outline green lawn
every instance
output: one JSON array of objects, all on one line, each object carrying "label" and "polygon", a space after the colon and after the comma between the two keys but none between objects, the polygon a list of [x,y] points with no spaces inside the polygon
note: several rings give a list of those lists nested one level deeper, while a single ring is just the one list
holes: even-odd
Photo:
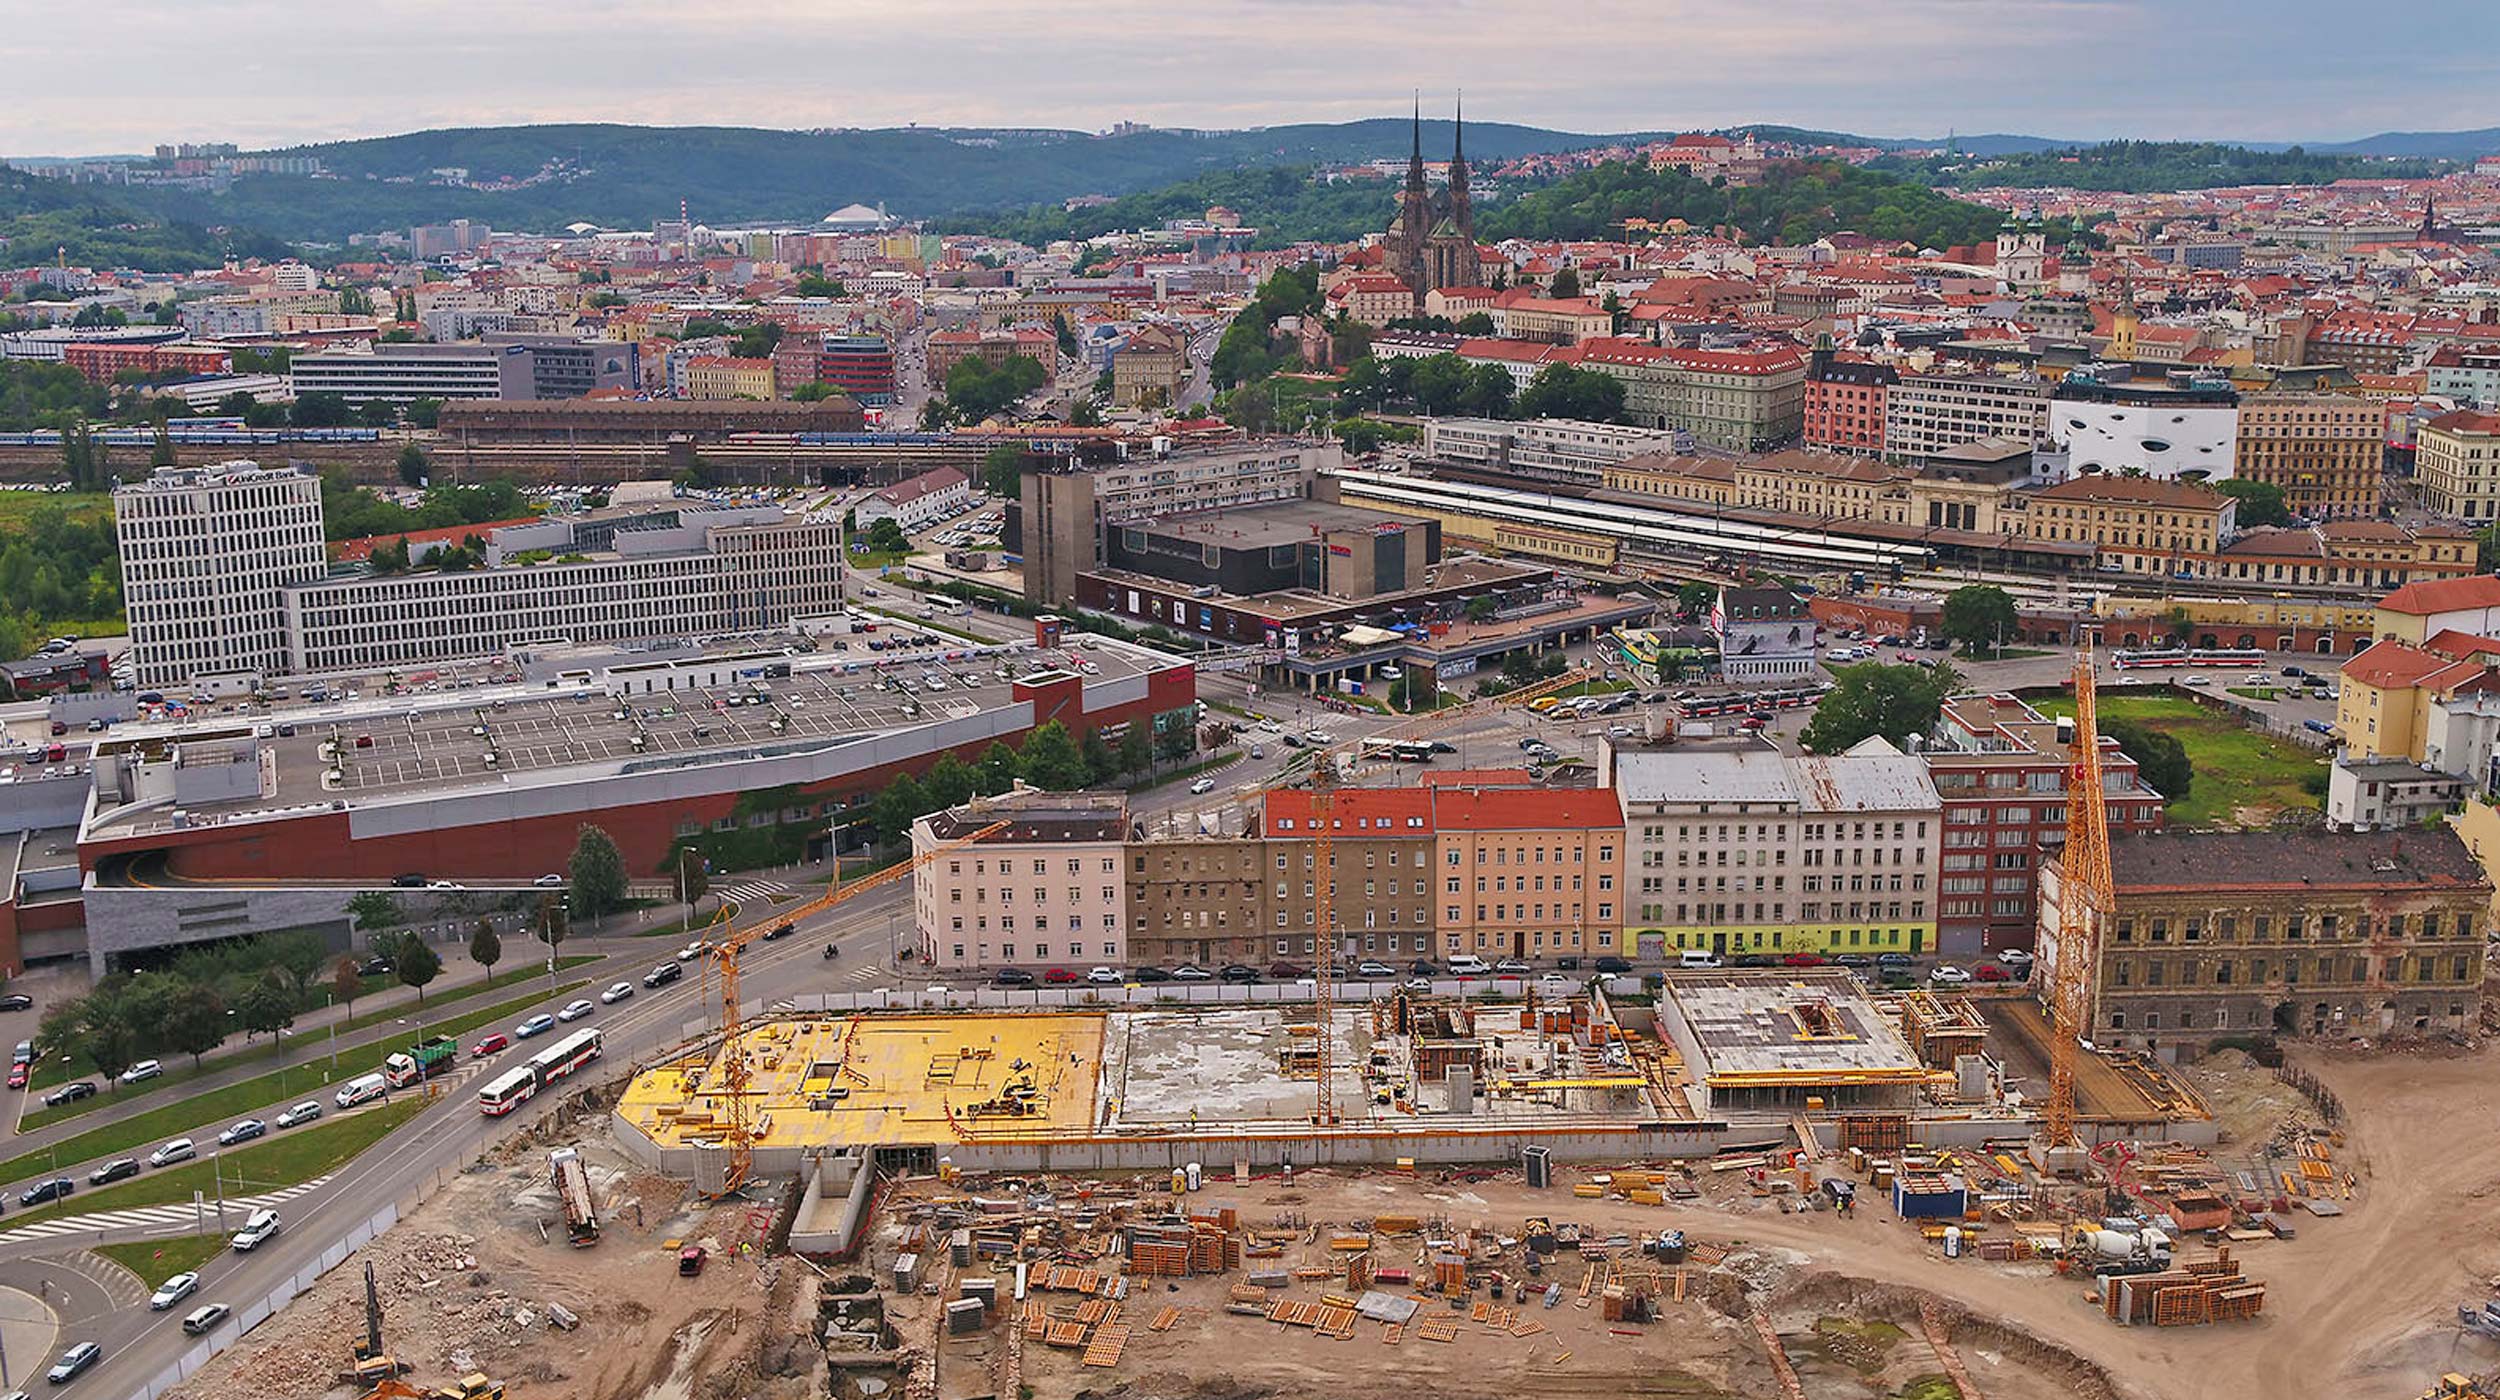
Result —
[{"label": "green lawn", "polygon": [[[517,984],[545,974],[543,958],[495,975],[491,980],[469,980],[432,994],[424,1007],[438,1007]],[[187,1062],[169,1063],[164,1075],[153,1084],[172,1085],[220,1068],[278,1056],[279,1042],[273,1040],[227,1053],[197,1069]],[[32,1088],[42,1090],[74,1078],[96,1074],[91,1064],[82,1056],[66,1058],[55,1056],[47,1060],[32,1077]],[[26,1115],[19,1126],[22,1131],[92,1111],[118,1101],[108,1093],[55,1108],[37,1108]],[[338,1023],[337,1035],[343,1038],[376,1025],[396,1021],[421,1008],[411,1002],[359,1014]],[[591,954],[558,959],[558,971],[599,960]],[[326,1026],[292,1037],[300,1041],[318,1035],[325,1043],[332,1033]]]},{"label": "green lawn", "polygon": [[[47,1170],[56,1162],[76,1163],[123,1152],[197,1129],[223,1126],[223,1121],[370,1071],[377,1065],[383,1045],[367,1045],[352,1055],[342,1046],[338,1068],[333,1072],[327,1052],[308,1053],[300,1063],[155,1108],[71,1137],[49,1149],[26,1153],[0,1164],[0,1182]],[[427,1034],[460,1035],[521,1011],[547,997],[547,992],[537,991],[423,1027]],[[577,980],[557,988],[556,996],[586,986],[587,980]],[[102,1095],[81,1104],[102,1102]]]},{"label": "green lawn", "polygon": [[229,1248],[230,1235],[200,1234],[172,1238],[136,1241],[92,1247],[92,1251],[128,1268],[146,1284],[153,1286],[178,1273],[196,1270]]},{"label": "green lawn", "polygon": [[429,1105],[422,1096],[410,1094],[381,1107],[277,1135],[251,1147],[224,1153],[221,1162],[201,1160],[147,1173],[138,1178],[9,1216],[3,1228],[15,1228],[53,1218],[141,1206],[189,1202],[195,1190],[215,1198],[220,1177],[227,1198],[257,1194],[300,1183],[337,1169]]},{"label": "green lawn", "polygon": [[[2097,711],[2103,719],[2127,719],[2173,735],[2183,743],[2196,775],[2190,796],[2167,804],[2168,820],[2181,826],[2238,826],[2265,823],[2276,811],[2320,805],[2300,786],[2304,777],[2321,769],[2319,757],[2298,746],[2215,715],[2191,701],[2173,696],[2101,695]],[[2053,696],[2033,702],[2046,716],[2059,717],[2073,714],[2072,698]]]},{"label": "green lawn", "polygon": [[12,535],[22,532],[28,519],[43,505],[59,505],[66,508],[72,521],[110,517],[111,495],[106,492],[66,492],[0,491],[0,535]]}]

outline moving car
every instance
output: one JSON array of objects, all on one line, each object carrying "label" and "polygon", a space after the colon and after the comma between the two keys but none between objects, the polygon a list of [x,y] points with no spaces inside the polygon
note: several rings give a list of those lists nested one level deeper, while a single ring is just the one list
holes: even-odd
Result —
[{"label": "moving car", "polygon": [[554,873],[547,873],[535,878],[533,884],[538,887],[547,888],[561,887],[564,882],[564,877]]},{"label": "moving car", "polygon": [[702,940],[696,940],[688,944],[675,955],[679,963],[691,962],[703,956],[709,949],[708,944]]},{"label": "moving car", "polygon": [[230,1146],[260,1138],[268,1132],[268,1125],[262,1120],[255,1118],[245,1118],[236,1122],[218,1134],[218,1141],[221,1146]]},{"label": "moving car", "polygon": [[7,1087],[11,1089],[20,1089],[25,1088],[30,1077],[31,1065],[20,1063],[11,1066],[7,1080]]},{"label": "moving car", "polygon": [[25,994],[0,994],[0,1012],[29,1010],[34,1006],[33,998]]},{"label": "moving car", "polygon": [[44,1097],[45,1105],[55,1107],[95,1095],[98,1091],[94,1081],[80,1080],[58,1086]]},{"label": "moving car", "polygon": [[127,1084],[136,1083],[159,1077],[163,1074],[163,1067],[160,1060],[146,1059],[133,1064],[119,1076],[121,1082]]},{"label": "moving car", "polygon": [[768,929],[761,937],[766,941],[772,941],[787,937],[796,932],[796,923],[789,921],[783,921]]},{"label": "moving car", "polygon": [[195,1336],[201,1335],[212,1329],[227,1318],[231,1313],[230,1307],[222,1303],[209,1303],[194,1310],[182,1319],[181,1327],[185,1334]]},{"label": "moving car", "polygon": [[264,1208],[252,1213],[241,1230],[232,1238],[231,1247],[238,1252],[250,1252],[280,1232],[281,1220],[277,1210]]},{"label": "moving car", "polygon": [[133,1158],[121,1158],[107,1163],[90,1173],[89,1182],[90,1186],[100,1186],[138,1175],[142,1169],[138,1160]]},{"label": "moving car", "polygon": [[32,1206],[65,1198],[74,1192],[75,1184],[69,1177],[59,1177],[37,1183],[21,1194],[19,1201],[20,1206]]},{"label": "moving car", "polygon": [[514,1039],[528,1039],[548,1031],[556,1024],[555,1017],[549,1014],[542,1013],[527,1019],[516,1027],[513,1033]]},{"label": "moving car", "polygon": [[1215,780],[1211,777],[1201,777],[1191,783],[1188,790],[1191,795],[1203,795],[1213,791],[1216,785]]},{"label": "moving car", "polygon": [[152,1311],[165,1311],[195,1293],[201,1283],[197,1272],[183,1272],[168,1278],[151,1296],[149,1306]]},{"label": "moving car", "polygon": [[471,1054],[473,1059],[483,1058],[500,1052],[510,1047],[511,1039],[503,1033],[492,1033],[483,1038],[472,1047]]},{"label": "moving car", "polygon": [[621,981],[612,985],[601,994],[600,1000],[606,1004],[613,1004],[635,995],[635,985],[630,981]]},{"label": "moving car", "polygon": [[316,1120],[322,1116],[323,1108],[317,1100],[307,1100],[296,1104],[278,1114],[274,1124],[280,1129],[290,1128],[299,1124]]},{"label": "moving car", "polygon": [[64,1384],[73,1380],[95,1365],[102,1355],[100,1345],[91,1341],[82,1341],[67,1349],[46,1373],[47,1382],[56,1385]]},{"label": "moving car", "polygon": [[647,988],[656,988],[678,980],[683,974],[682,966],[674,962],[662,964],[656,967],[643,978],[643,985]]},{"label": "moving car", "polygon": [[190,1160],[196,1157],[196,1144],[190,1138],[177,1138],[163,1144],[149,1155],[148,1166],[159,1168],[178,1162]]},{"label": "moving car", "polygon": [[596,1008],[594,1003],[588,1000],[578,999],[569,1003],[556,1014],[559,1021],[569,1022],[580,1019],[593,1013]]}]

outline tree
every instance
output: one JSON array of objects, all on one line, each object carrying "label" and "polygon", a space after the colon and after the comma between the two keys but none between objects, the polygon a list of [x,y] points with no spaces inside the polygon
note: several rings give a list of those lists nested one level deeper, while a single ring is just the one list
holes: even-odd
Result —
[{"label": "tree", "polygon": [[1554,274],[1549,285],[1548,296],[1557,300],[1577,298],[1582,295],[1581,284],[1575,268],[1565,267]]},{"label": "tree", "polygon": [[1961,644],[1966,655],[1977,655],[1984,650],[1992,654],[2000,647],[2006,635],[2020,632],[2014,599],[2001,588],[1991,585],[1974,585],[1956,589],[1945,598],[1941,611],[1941,628],[1945,636]]},{"label": "tree", "polygon": [[1048,791],[1066,791],[1080,789],[1087,785],[1088,767],[1077,743],[1063,723],[1053,720],[1035,729],[1027,738],[1020,755],[1019,774],[1029,785]]},{"label": "tree", "polygon": [[1800,739],[1805,748],[1825,755],[1841,752],[1868,738],[1878,736],[1901,748],[1912,735],[1924,734],[1933,726],[1944,700],[1958,688],[1962,678],[1952,666],[1867,662],[1835,669],[1833,689],[1822,698]]},{"label": "tree", "polygon": [[1110,745],[1099,729],[1088,729],[1081,743],[1080,754],[1088,775],[1088,785],[1103,785],[1118,775],[1117,759]]},{"label": "tree", "polygon": [[331,975],[332,994],[335,1001],[346,1008],[352,1019],[354,1003],[363,992],[364,979],[358,961],[353,956],[342,956],[334,964]]},{"label": "tree", "polygon": [[167,420],[160,418],[156,424],[150,459],[150,467],[166,467],[175,465],[177,460]]},{"label": "tree", "polygon": [[138,1059],[141,1040],[140,1028],[123,997],[110,987],[100,987],[82,999],[76,1044],[109,1084],[117,1084],[119,1075]]},{"label": "tree", "polygon": [[963,762],[950,751],[941,755],[924,777],[924,788],[927,800],[933,809],[950,808],[966,803],[975,793],[977,781],[975,770]]},{"label": "tree", "polygon": [[579,917],[596,918],[622,905],[626,894],[627,882],[623,858],[612,837],[597,825],[582,825],[568,867],[572,912]]},{"label": "tree", "polygon": [[249,984],[242,993],[235,1008],[249,1035],[260,1033],[276,1034],[292,1024],[298,1002],[294,991],[282,969],[271,968]]},{"label": "tree", "polygon": [[2281,487],[2273,483],[2241,479],[2230,479],[2212,484],[2216,491],[2238,502],[2235,514],[2236,523],[2241,529],[2289,526],[2293,520]]},{"label": "tree", "polygon": [[709,892],[709,862],[694,846],[679,846],[673,854],[665,871],[678,886],[682,901],[692,908]]},{"label": "tree", "polygon": [[420,936],[412,931],[402,937],[394,959],[396,979],[418,992],[421,1005],[424,1000],[425,987],[439,976],[443,966],[441,956]]},{"label": "tree", "polygon": [[1016,445],[1001,443],[989,449],[983,459],[979,480],[984,491],[1007,500],[1014,500],[1020,497],[1022,473],[1024,468],[1025,451]]},{"label": "tree", "polygon": [[984,753],[976,766],[976,784],[981,794],[994,795],[1010,792],[1020,774],[1020,761],[1016,752],[1002,741],[995,741]]},{"label": "tree", "polygon": [[569,935],[569,921],[564,902],[551,894],[541,896],[533,925],[533,935],[547,947],[549,976],[552,984],[557,970],[557,951]]},{"label": "tree", "polygon": [[501,959],[503,952],[500,937],[490,919],[481,918],[473,931],[468,948],[470,958],[483,969],[487,979],[491,981],[495,964]]},{"label": "tree", "polygon": [[193,1056],[195,1069],[205,1054],[222,1043],[228,1032],[227,1008],[221,995],[211,986],[200,983],[186,983],[176,990],[163,1010],[163,1018],[159,1023],[161,1041],[168,1049]]},{"label": "tree", "polygon": [[1153,765],[1154,757],[1149,726],[1132,720],[1125,728],[1118,751],[1118,763],[1120,771],[1127,774],[1143,773]]},{"label": "tree", "polygon": [[1469,622],[1480,623],[1492,620],[1500,610],[1500,600],[1492,595],[1479,595],[1468,600],[1465,606],[1465,617]]},{"label": "tree", "polygon": [[366,890],[356,893],[347,903],[346,909],[357,927],[367,929],[394,926],[402,922],[402,913],[394,897],[385,890]]},{"label": "tree", "polygon": [[423,448],[412,442],[403,447],[397,458],[397,469],[400,480],[408,487],[422,487],[426,484],[430,471],[430,461]]},{"label": "tree", "polygon": [[2195,774],[2184,744],[2177,736],[2130,719],[2101,719],[2100,734],[2116,741],[2121,749],[2136,761],[2141,778],[2170,802],[2177,802],[2189,797]]},{"label": "tree", "polygon": [[1702,582],[1689,582],[1679,586],[1676,596],[1677,613],[1688,619],[1704,617],[1717,600],[1718,592],[1716,585]]},{"label": "tree", "polygon": [[1624,381],[1602,371],[1582,369],[1573,365],[1556,363],[1543,367],[1518,397],[1515,416],[1522,418],[1559,418],[1611,423],[1621,421],[1625,392]]},{"label": "tree", "polygon": [[314,391],[297,396],[290,411],[290,420],[294,427],[350,427],[353,414],[345,398],[336,392]]},{"label": "tree", "polygon": [[918,818],[930,809],[929,800],[920,782],[907,773],[880,791],[872,803],[871,821],[880,845],[891,845],[905,838]]},{"label": "tree", "polygon": [[866,542],[870,551],[882,554],[901,554],[909,552],[910,546],[908,538],[897,521],[890,517],[884,517],[873,522],[868,530]]},{"label": "tree", "polygon": [[405,416],[411,426],[431,431],[438,426],[442,401],[434,398],[421,398],[410,401],[405,407]]}]

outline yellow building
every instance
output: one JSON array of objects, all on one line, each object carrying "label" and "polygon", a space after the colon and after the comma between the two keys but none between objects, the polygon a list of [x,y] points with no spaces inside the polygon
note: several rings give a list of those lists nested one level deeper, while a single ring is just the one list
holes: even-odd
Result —
[{"label": "yellow building", "polygon": [[2032,493],[2022,516],[2021,534],[2043,541],[2084,541],[2099,544],[2103,568],[2149,575],[2209,572],[2219,542],[2233,531],[2236,503],[2209,488],[2193,482],[2097,474],[2078,477]]},{"label": "yellow building", "polygon": [[2434,418],[2420,427],[2416,440],[2416,479],[2427,508],[2472,522],[2500,520],[2500,415],[2460,409]]},{"label": "yellow building", "polygon": [[2392,758],[2421,763],[2432,727],[2433,704],[2463,693],[2500,693],[2500,674],[2471,656],[2459,661],[2403,642],[2381,640],[2350,660],[2343,669],[2336,728],[2350,758]]},{"label": "yellow building", "polygon": [[685,396],[690,399],[742,399],[770,400],[776,397],[773,363],[771,359],[715,356],[700,356],[687,361],[685,376]]},{"label": "yellow building", "polygon": [[2380,505],[2384,432],[2382,407],[2364,397],[2326,394],[2257,394],[2241,399],[2235,448],[2234,476],[2238,479],[2273,485],[2282,490],[2287,508],[2297,515],[2314,518],[2375,517]]}]

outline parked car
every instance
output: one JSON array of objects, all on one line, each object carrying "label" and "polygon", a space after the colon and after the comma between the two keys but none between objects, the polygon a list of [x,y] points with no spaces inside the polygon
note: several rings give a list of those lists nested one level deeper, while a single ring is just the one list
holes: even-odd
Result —
[{"label": "parked car", "polygon": [[22,1089],[26,1087],[31,1074],[31,1065],[20,1063],[11,1066],[6,1083],[9,1089]]},{"label": "parked car", "polygon": [[1106,966],[1097,966],[1090,969],[1085,979],[1089,983],[1100,986],[1120,985],[1124,979],[1119,970]]},{"label": "parked car", "polygon": [[1855,969],[1871,968],[1874,964],[1872,958],[1862,953],[1841,953],[1833,956],[1829,961],[1841,967]]},{"label": "parked car", "polygon": [[2033,964],[2034,956],[2030,949],[2023,948],[2008,948],[1997,953],[1996,961],[2010,969],[2027,969]]},{"label": "parked car", "polygon": [[593,1013],[597,1007],[594,1003],[585,999],[577,999],[564,1006],[557,1014],[557,1019],[566,1023],[583,1018]]},{"label": "parked car", "polygon": [[18,1201],[21,1207],[31,1206],[64,1199],[74,1192],[75,1184],[69,1177],[58,1177],[36,1183],[21,1194]]},{"label": "parked car", "polygon": [[600,1000],[605,1004],[613,1004],[633,996],[635,992],[634,984],[630,981],[620,981],[612,985],[601,994]]},{"label": "parked car", "polygon": [[1440,968],[1433,962],[1426,959],[1417,959],[1408,964],[1408,971],[1411,976],[1419,978],[1429,978],[1439,975]]},{"label": "parked car", "polygon": [[0,1012],[21,1011],[32,1009],[34,1002],[31,996],[21,993],[0,995]]},{"label": "parked car", "polygon": [[1986,983],[1999,983],[2013,980],[2012,974],[2006,969],[1994,963],[1982,963],[1972,970],[1976,981]]},{"label": "parked car", "polygon": [[150,1297],[149,1306],[152,1311],[165,1311],[187,1298],[197,1291],[200,1281],[197,1272],[183,1272],[168,1278]]},{"label": "parked car", "polygon": [[280,1112],[275,1119],[275,1125],[281,1130],[319,1119],[323,1112],[322,1105],[316,1100],[307,1100],[296,1104]]},{"label": "parked car", "polygon": [[1267,971],[1267,976],[1282,981],[1287,981],[1313,975],[1311,969],[1299,964],[1283,960],[1271,964]]},{"label": "parked car", "polygon": [[89,1186],[100,1186],[138,1175],[142,1169],[138,1160],[134,1158],[121,1158],[109,1162],[91,1172],[89,1178]]},{"label": "parked car", "polygon": [[1186,964],[1172,970],[1171,977],[1174,982],[1206,982],[1214,980],[1214,974],[1203,968]]},{"label": "parked car", "polygon": [[150,1167],[159,1168],[175,1163],[194,1159],[197,1155],[194,1140],[187,1138],[179,1138],[166,1142],[152,1152],[147,1160]]},{"label": "parked car", "polygon": [[265,1121],[255,1118],[245,1118],[236,1122],[218,1134],[218,1141],[221,1146],[230,1146],[257,1139],[265,1135],[269,1129]]},{"label": "parked car", "polygon": [[366,977],[377,977],[390,975],[394,969],[393,961],[386,956],[374,955],[362,961],[358,967],[359,975]]},{"label": "parked car", "polygon": [[551,1029],[556,1023],[555,1016],[542,1013],[531,1017],[516,1026],[513,1035],[516,1040],[523,1040],[534,1037]]},{"label": "parked car", "polygon": [[1630,973],[1634,966],[1631,960],[1618,956],[1602,956],[1596,959],[1594,966],[1598,974],[1619,975]]},{"label": "parked car", "polygon": [[1877,955],[1875,960],[1878,967],[1890,969],[1910,967],[1914,961],[1909,954],[1898,952],[1885,952]]},{"label": "parked car", "polygon": [[683,968],[674,961],[657,966],[644,977],[643,984],[646,988],[656,988],[678,980],[683,974]]},{"label": "parked car", "polygon": [[472,1059],[482,1059],[507,1049],[512,1044],[510,1037],[500,1032],[486,1035],[471,1048]]},{"label": "parked car", "polygon": [[1074,985],[1083,979],[1070,969],[1054,967],[1046,970],[1042,975],[1042,981],[1047,985]]},{"label": "parked car", "polygon": [[1376,980],[1395,979],[1397,971],[1390,965],[1376,960],[1365,959],[1355,967],[1355,974],[1361,978]]},{"label": "parked car", "polygon": [[1031,972],[1022,968],[1005,967],[997,970],[993,978],[993,984],[1000,987],[1030,987],[1036,985],[1037,977]]},{"label": "parked car", "polygon": [[1928,972],[1930,983],[1940,986],[1965,986],[1971,983],[1973,979],[1972,974],[1961,967],[1951,964],[1939,964]]},{"label": "parked car", "polygon": [[161,1061],[156,1059],[145,1059],[137,1062],[128,1067],[119,1077],[121,1083],[128,1084],[141,1082],[161,1076],[164,1072]]},{"label": "parked car", "polygon": [[185,1334],[195,1336],[205,1334],[231,1315],[231,1307],[222,1303],[209,1303],[194,1310],[183,1318],[181,1325]]},{"label": "parked car", "polygon": [[1495,963],[1494,970],[1498,976],[1528,976],[1532,970],[1530,964],[1524,960],[1516,958],[1504,958]]},{"label": "parked car", "polygon": [[678,1272],[681,1277],[695,1277],[701,1275],[708,1253],[703,1245],[688,1244],[679,1251]]},{"label": "parked car", "polygon": [[1253,983],[1258,981],[1260,977],[1259,971],[1255,967],[1239,964],[1231,964],[1223,967],[1219,972],[1222,979],[1229,982],[1244,983]]},{"label": "parked car", "polygon": [[1821,965],[1826,960],[1820,955],[1810,951],[1798,951],[1787,954],[1779,960],[1788,967],[1809,968]]},{"label": "parked car", "polygon": [[547,888],[561,887],[564,883],[564,876],[554,873],[547,873],[535,878],[533,884],[538,887]]},{"label": "parked car", "polygon": [[1169,982],[1173,978],[1171,973],[1157,966],[1148,965],[1136,968],[1131,972],[1132,979],[1141,984],[1152,984]]},{"label": "parked car", "polygon": [[93,1341],[82,1341],[67,1349],[46,1373],[47,1382],[56,1385],[65,1384],[75,1379],[96,1364],[102,1355],[101,1347]]}]

